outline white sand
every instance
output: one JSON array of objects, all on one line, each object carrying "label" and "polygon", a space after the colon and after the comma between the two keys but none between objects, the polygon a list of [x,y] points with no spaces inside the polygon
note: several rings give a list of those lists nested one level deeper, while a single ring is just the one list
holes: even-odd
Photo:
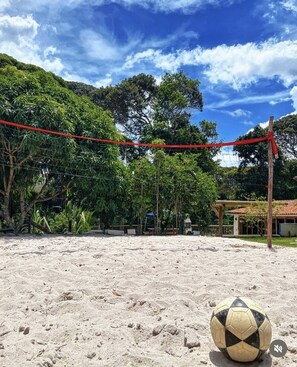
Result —
[{"label": "white sand", "polygon": [[[297,264],[297,248],[277,248],[272,251],[261,245],[253,244],[234,239],[209,238],[192,236],[151,237],[57,236],[0,237],[0,366],[10,367],[31,366],[53,367],[66,366],[126,367],[131,366],[177,367],[200,366],[242,366],[225,359],[213,344],[209,328],[209,323],[214,304],[231,295],[243,295],[251,298],[265,309],[272,323],[274,339],[283,339],[290,349],[284,358],[273,358],[267,353],[261,363],[243,364],[243,366],[297,366],[297,297],[296,286]],[[185,343],[185,337],[187,342],[197,346],[189,348]]]}]

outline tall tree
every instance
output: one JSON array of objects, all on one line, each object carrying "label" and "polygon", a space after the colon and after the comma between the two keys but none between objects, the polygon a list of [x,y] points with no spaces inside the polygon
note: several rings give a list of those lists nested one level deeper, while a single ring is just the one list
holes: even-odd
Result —
[{"label": "tall tree", "polygon": [[[262,143],[237,146],[233,148],[238,154],[241,160],[237,175],[237,182],[239,183],[237,196],[240,198],[249,197],[254,194],[257,197],[262,197],[267,195],[268,170],[268,157],[267,142]],[[292,158],[294,153],[294,140],[296,137],[293,129],[287,129],[283,120],[279,126],[277,121],[274,127],[278,126],[279,131],[276,135],[276,141],[279,147],[279,158],[274,160],[274,199],[291,199],[296,197],[296,193],[293,180],[297,167],[297,160]],[[267,135],[267,129],[257,126],[254,130],[245,135],[240,137],[239,140],[263,137]],[[291,138],[286,136],[285,132],[290,130]],[[284,140],[291,143],[285,144]]]},{"label": "tall tree", "polygon": [[124,80],[115,86],[103,87],[98,89],[94,88],[90,89],[81,83],[69,83],[69,87],[75,92],[80,95],[86,95],[96,104],[102,107],[106,110],[110,110],[114,119],[114,121],[127,136],[133,139],[138,138],[142,136],[146,127],[152,123],[153,119],[153,104],[154,106],[157,91],[157,87],[155,79],[152,75],[140,74]]},{"label": "tall tree", "polygon": [[[45,202],[57,197],[69,187],[89,186],[89,177],[105,176],[108,171],[109,178],[116,177],[114,167],[120,164],[118,160],[118,148],[110,146],[103,146],[93,142],[70,139],[0,125],[0,218],[4,219],[8,226],[18,232],[36,203]],[[5,55],[0,55],[0,62],[0,118],[6,120],[42,128],[71,134],[97,137],[109,139],[118,137],[110,115],[95,105],[87,98],[79,98],[65,87],[63,81],[39,68],[19,63]],[[110,187],[114,187],[114,182],[110,182]]]},{"label": "tall tree", "polygon": [[289,159],[293,159],[297,160],[297,114],[293,114],[284,117],[275,122],[274,126],[275,138],[279,147],[282,151],[285,156]]},{"label": "tall tree", "polygon": [[133,178],[135,180],[134,187],[138,187],[130,201],[134,203],[133,207],[143,216],[149,209],[155,213],[155,221],[158,233],[168,227],[173,226],[181,229],[186,213],[190,214],[191,218],[202,228],[209,224],[211,219],[211,204],[217,199],[217,191],[216,184],[213,177],[203,172],[197,164],[194,155],[178,153],[172,156],[167,154],[163,151],[158,149],[154,151],[152,160],[146,157],[133,162],[134,172],[142,172],[140,176],[135,174]]},{"label": "tall tree", "polygon": [[142,229],[144,224],[144,220],[147,212],[156,210],[154,205],[155,201],[154,192],[153,188],[155,187],[155,168],[151,160],[147,157],[140,157],[139,159],[135,159],[129,166],[129,169],[131,173],[130,178],[131,178],[129,194],[130,204],[128,207],[131,208],[132,215],[131,220],[133,222],[137,221],[139,228],[139,233]]},{"label": "tall tree", "polygon": [[236,167],[220,167],[222,166],[218,167],[218,168],[215,176],[218,187],[218,191],[219,199],[222,200],[236,200],[240,191],[241,184],[240,183],[237,179],[238,172],[238,168]]},{"label": "tall tree", "polygon": [[[203,107],[203,99],[199,87],[199,81],[188,78],[183,71],[171,74],[166,73],[158,85],[153,75],[140,74],[126,79],[117,85],[96,89],[90,89],[80,83],[70,83],[69,87],[80,95],[86,94],[97,104],[110,110],[119,129],[128,135],[128,139],[137,140],[141,142],[150,143],[156,139],[161,139],[168,144],[204,144],[215,141],[218,136],[215,122],[202,121],[198,124],[193,124],[192,115],[194,111],[201,111]],[[194,151],[197,161],[203,170],[209,170],[213,165],[212,159],[218,151],[217,149],[204,149],[199,151]],[[122,150],[122,155],[128,152],[126,156],[129,160],[134,159],[139,155],[144,155],[146,150],[142,148],[131,148]],[[166,153],[175,154],[176,150],[172,151],[166,150]]]},{"label": "tall tree", "polygon": [[161,121],[165,122],[167,126],[174,134],[179,129],[187,126],[189,123],[191,115],[190,110],[197,109],[202,112],[203,104],[202,93],[199,90],[199,81],[190,79],[182,71],[174,74],[165,73],[157,90],[157,96],[154,108],[155,110],[154,121]]}]

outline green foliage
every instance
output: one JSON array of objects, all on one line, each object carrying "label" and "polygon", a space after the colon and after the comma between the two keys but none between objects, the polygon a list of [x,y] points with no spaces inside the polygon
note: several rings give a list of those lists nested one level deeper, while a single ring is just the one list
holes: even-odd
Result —
[{"label": "green foliage", "polygon": [[280,167],[275,168],[274,191],[274,198],[281,200],[281,199],[286,200],[292,199],[296,199],[297,183],[293,178],[297,175],[297,159],[284,159]]},{"label": "green foliage", "polygon": [[236,167],[218,167],[215,177],[216,177],[216,181],[218,186],[218,196],[220,200],[236,200],[238,196],[238,193],[240,189],[240,184],[237,179],[238,172],[238,168]]},{"label": "green foliage", "polygon": [[[196,110],[201,111],[203,107],[203,99],[199,87],[199,81],[190,79],[182,71],[174,74],[166,73],[158,86],[154,77],[150,75],[140,74],[124,80],[117,85],[97,89],[78,83],[70,83],[69,87],[79,95],[88,95],[91,100],[102,107],[111,111],[115,123],[119,124],[128,138],[142,142],[150,143],[156,139],[161,139],[168,144],[204,144],[217,140],[216,123],[204,121],[194,125],[191,122],[192,112]],[[215,168],[212,160],[218,149],[204,149],[197,151],[192,151],[196,156],[197,162],[204,171]],[[145,155],[146,149],[142,148],[129,148],[128,154],[121,152],[129,162],[137,157]],[[167,154],[175,154],[176,150],[172,151],[166,150]]]},{"label": "green foliage", "polygon": [[[59,196],[67,188],[72,187],[74,192],[89,186],[89,177],[99,178],[107,174],[110,180],[116,179],[111,186],[116,184],[119,163],[118,158],[119,149],[115,146],[107,145],[103,146],[93,141],[77,140],[8,127],[0,124],[0,157],[1,163],[0,200],[2,207],[0,211],[0,217],[4,218],[10,227],[18,232],[32,209],[35,203],[47,201]],[[71,134],[110,139],[116,139],[119,135],[113,123],[111,115],[92,103],[87,97],[80,98],[65,87],[65,83],[59,78],[36,67],[27,66],[5,56],[1,55],[0,82],[0,118],[6,120],[42,128]],[[44,184],[39,192],[34,191],[35,183],[42,175]],[[108,186],[98,187],[92,189],[93,196],[96,188],[105,196],[105,190],[109,190]]]},{"label": "green foliage", "polygon": [[[32,221],[36,224],[46,228],[51,232],[51,228],[45,216],[41,213],[40,209],[34,209],[32,217]],[[43,231],[33,226],[32,227],[32,233],[37,234],[42,234],[43,232]]]},{"label": "green foliage", "polygon": [[[276,141],[279,146],[279,158],[274,160],[274,190],[273,195],[274,199],[294,199],[296,196],[296,184],[292,179],[297,173],[297,161],[294,157],[296,147],[295,143],[296,137],[296,115],[292,115],[277,121],[274,126],[276,131]],[[234,147],[234,149],[242,160],[236,176],[237,186],[237,198],[243,198],[254,194],[258,197],[267,195],[268,167],[267,142],[262,143],[238,146]],[[257,126],[254,130],[245,135],[240,137],[239,140],[263,137],[267,135],[267,130]]]},{"label": "green foliage", "polygon": [[[257,197],[254,194],[247,198],[249,200],[255,201],[254,204],[246,208],[246,212],[244,216],[241,220],[242,222],[247,224],[252,227],[256,227],[258,233],[262,236],[264,235],[265,224],[264,223],[267,217],[268,207],[268,203],[265,197]],[[272,203],[274,216],[278,210],[284,204],[280,203],[274,202]]]},{"label": "green foliage", "polygon": [[[39,224],[45,224],[44,208],[59,199],[65,201],[65,191],[74,204],[68,203],[63,212],[55,216],[55,221],[49,220],[52,231],[69,232],[70,221],[74,232],[79,233],[88,229],[93,216],[106,228],[116,221],[142,225],[147,211],[153,210],[157,217],[158,230],[163,231],[168,225],[181,228],[186,212],[190,215],[192,222],[199,225],[201,229],[212,221],[211,205],[218,197],[222,199],[241,199],[251,196],[267,196],[267,142],[254,145],[238,146],[234,148],[242,160],[239,168],[225,168],[212,161],[219,149],[204,149],[184,151],[123,147],[76,139],[71,139],[12,128],[0,124],[0,218],[2,223],[18,232],[31,214]],[[207,121],[193,124],[193,114],[202,110],[203,102],[199,81],[188,78],[184,72],[166,73],[159,84],[152,75],[141,74],[125,79],[117,85],[99,89],[82,83],[68,82],[33,65],[26,65],[6,55],[0,54],[0,118],[6,120],[66,133],[107,139],[131,141],[137,139],[141,142],[153,143],[157,141],[169,144],[205,144],[217,141],[216,123]],[[288,199],[296,197],[296,183],[292,178],[297,175],[296,140],[297,132],[296,115],[291,115],[274,122],[275,136],[280,149],[280,159],[275,160],[274,199]],[[238,139],[243,139],[266,136],[267,130],[257,126],[254,130]],[[127,136],[117,131],[118,124]],[[38,211],[33,212],[36,203]]]},{"label": "green foliage", "polygon": [[68,201],[63,211],[55,216],[51,221],[51,227],[54,232],[61,233],[65,233],[70,232],[75,234],[79,234],[87,232],[91,229],[91,226],[93,213],[89,211],[84,211],[82,208],[78,207],[70,201]]},{"label": "green foliage", "polygon": [[[263,142],[263,143],[243,145],[234,146],[234,151],[237,152],[242,161],[241,160],[240,169],[248,166],[256,166],[261,169],[267,169],[268,161],[267,142]],[[236,140],[243,140],[264,137],[267,135],[267,130],[258,125],[253,130],[248,133],[240,137]]]},{"label": "green foliage", "polygon": [[[146,157],[146,149],[130,147],[121,149],[121,154],[129,163],[128,171],[122,168],[122,177],[120,189],[115,192],[111,184],[110,191],[112,198],[116,195],[117,199],[114,205],[105,206],[106,194],[97,196],[97,207],[101,208],[95,213],[105,219],[103,225],[107,226],[112,223],[112,218],[123,216],[131,223],[135,220],[141,226],[147,211],[152,210],[157,213],[158,226],[162,229],[169,225],[181,226],[185,212],[190,212],[202,227],[210,222],[210,204],[216,197],[216,186],[210,176],[204,176],[202,172],[215,171],[216,165],[212,160],[218,149],[205,149],[192,151],[192,158],[175,150],[153,150],[154,158]],[[98,89],[79,83],[68,83],[70,89],[79,95],[87,95],[95,103],[111,111],[115,123],[119,124],[128,136],[139,141],[149,143],[158,141],[169,144],[205,144],[217,140],[216,123],[203,121],[198,125],[191,125],[191,113],[195,110],[201,111],[203,106],[202,94],[199,90],[199,81],[190,79],[182,72],[172,74],[166,73],[158,86],[153,76],[141,74],[125,79],[117,85]],[[199,198],[193,194],[196,189],[200,193]],[[77,195],[83,196],[81,189]],[[187,184],[193,188],[188,191]],[[104,181],[99,184],[109,185]]]},{"label": "green foliage", "polygon": [[148,157],[142,157],[132,162],[129,167],[131,180],[130,183],[129,198],[132,215],[132,222],[136,221],[141,226],[143,225],[143,221],[147,212],[153,210],[154,212],[155,204],[155,168],[154,166]]},{"label": "green foliage", "polygon": [[167,155],[163,150],[155,150],[153,161],[147,158],[143,158],[133,163],[133,179],[132,184],[134,195],[131,197],[132,207],[136,217],[141,221],[147,211],[151,210],[155,212],[157,225],[161,231],[170,226],[172,226],[182,229],[183,221],[186,213],[189,213],[194,222],[202,228],[210,223],[211,215],[211,205],[217,197],[216,185],[213,178],[205,173],[198,167],[194,156],[190,154],[183,154],[179,153],[173,156]]},{"label": "green foliage", "polygon": [[[5,54],[0,54],[0,68],[4,68],[6,66],[13,66],[20,70],[23,70],[29,72],[36,72],[41,71],[43,74],[43,69],[35,65],[22,63],[18,61],[12,57]],[[65,87],[68,84],[60,77],[59,77],[52,73],[47,73],[47,74],[52,76],[60,85]]]},{"label": "green foliage", "polygon": [[151,108],[154,102],[156,94],[156,81],[151,75],[140,74],[124,80],[114,87],[110,87],[95,89],[91,89],[87,86],[80,83],[71,83],[69,87],[79,95],[87,95],[93,102],[107,110],[111,110],[115,123],[116,123],[121,125],[126,133],[133,137],[142,135],[146,125],[150,123],[151,119],[149,108]]},{"label": "green foliage", "polygon": [[202,95],[199,90],[199,81],[190,79],[182,72],[173,74],[165,73],[157,91],[157,96],[155,104],[155,110],[156,112],[154,118],[157,121],[166,121],[173,131],[188,124],[190,115],[189,109],[194,109],[202,110],[203,104]]},{"label": "green foliage", "polygon": [[295,114],[286,116],[275,122],[274,126],[275,138],[279,147],[287,158],[297,160],[297,114]]}]

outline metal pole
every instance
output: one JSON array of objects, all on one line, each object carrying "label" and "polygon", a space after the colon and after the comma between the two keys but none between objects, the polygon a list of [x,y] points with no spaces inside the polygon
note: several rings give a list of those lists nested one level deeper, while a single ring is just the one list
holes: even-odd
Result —
[{"label": "metal pole", "polygon": [[[268,248],[272,248],[272,232],[273,210],[272,204],[273,196],[273,158],[272,143],[270,140],[268,143],[268,196],[267,198],[268,202],[267,223],[267,244]],[[273,123],[274,117],[271,115],[269,119],[268,132],[273,132]]]}]

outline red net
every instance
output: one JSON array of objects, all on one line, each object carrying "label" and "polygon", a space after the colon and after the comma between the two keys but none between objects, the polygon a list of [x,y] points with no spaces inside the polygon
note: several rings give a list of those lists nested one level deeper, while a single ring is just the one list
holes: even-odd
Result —
[{"label": "red net", "polygon": [[120,141],[105,139],[83,136],[50,130],[16,123],[3,120],[0,119],[0,124],[22,129],[64,137],[69,138],[86,140],[109,144],[127,146],[137,146],[153,148],[185,149],[194,149],[207,148],[222,147],[242,145],[251,144],[255,144],[260,142],[269,141],[271,142],[274,155],[278,155],[278,149],[276,143],[274,139],[273,132],[268,132],[267,136],[263,137],[236,141],[230,142],[226,142],[203,144],[185,144],[181,145],[161,144],[146,143],[132,142]]}]

